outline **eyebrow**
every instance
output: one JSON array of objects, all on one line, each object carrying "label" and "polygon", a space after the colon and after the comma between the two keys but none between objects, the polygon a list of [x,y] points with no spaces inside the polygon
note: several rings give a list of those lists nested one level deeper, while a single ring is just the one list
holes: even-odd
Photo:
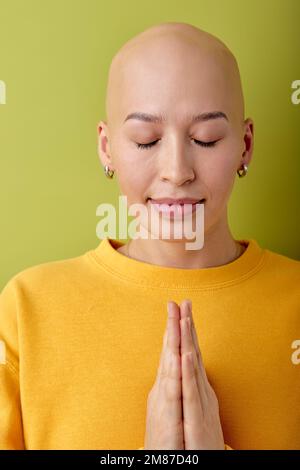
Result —
[{"label": "eyebrow", "polygon": [[[157,123],[163,123],[166,119],[161,115],[155,115],[142,112],[135,112],[131,113],[125,118],[124,123],[128,120],[134,119],[146,122]],[[228,121],[228,117],[224,112],[220,111],[214,111],[210,112],[206,112],[191,116],[191,122],[201,122],[210,120],[214,119],[223,118]]]}]

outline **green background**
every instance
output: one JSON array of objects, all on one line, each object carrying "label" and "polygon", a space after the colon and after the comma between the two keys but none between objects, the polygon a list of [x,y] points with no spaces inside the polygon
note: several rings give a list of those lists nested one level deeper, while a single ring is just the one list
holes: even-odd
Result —
[{"label": "green background", "polygon": [[254,153],[247,177],[236,180],[229,206],[229,222],[235,238],[255,238],[262,246],[300,260],[299,233],[299,217],[300,187],[299,182],[300,106],[291,103],[291,83],[300,78],[300,0],[253,0],[247,3],[239,1],[186,0],[182,2],[155,0],[150,1],[54,0],[50,2],[38,0],[0,0],[0,79],[6,83],[7,90],[6,105],[0,105],[0,198],[1,220],[0,245],[0,289],[15,273],[35,264],[76,256],[98,245],[96,207],[102,202],[117,203],[119,191],[116,181],[105,178],[97,153],[97,122],[105,117],[104,99],[109,65],[112,57],[124,42],[149,26],[165,21],[180,21],[190,23],[220,37],[234,53],[239,64],[244,90],[247,117],[253,117],[255,129]]}]

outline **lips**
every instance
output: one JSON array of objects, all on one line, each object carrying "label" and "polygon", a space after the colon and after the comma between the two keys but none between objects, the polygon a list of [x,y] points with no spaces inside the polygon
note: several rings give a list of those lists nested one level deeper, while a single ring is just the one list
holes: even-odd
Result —
[{"label": "lips", "polygon": [[205,198],[200,199],[190,198],[182,198],[178,199],[168,198],[162,198],[156,199],[148,198],[149,203],[164,217],[166,216],[171,219],[179,219],[195,212],[199,209],[201,204],[204,204]]},{"label": "lips", "polygon": [[158,204],[178,205],[190,204],[203,203],[205,200],[205,198],[200,199],[190,198],[182,198],[178,199],[168,198],[163,198],[155,199],[149,198],[151,203]]}]

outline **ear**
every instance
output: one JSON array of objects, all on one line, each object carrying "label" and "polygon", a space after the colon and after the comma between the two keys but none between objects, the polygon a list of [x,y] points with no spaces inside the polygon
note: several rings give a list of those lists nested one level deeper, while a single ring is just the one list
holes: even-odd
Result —
[{"label": "ear", "polygon": [[242,164],[246,164],[248,166],[251,160],[253,152],[254,146],[254,123],[252,119],[251,118],[247,118],[244,122],[244,150],[242,154],[242,158],[240,162],[240,167]]},{"label": "ear", "polygon": [[110,148],[109,132],[107,124],[105,121],[101,120],[97,125],[98,144],[97,146],[98,150],[98,154],[100,161],[103,166],[108,165],[111,170],[115,169],[111,166],[113,165],[112,160]]}]

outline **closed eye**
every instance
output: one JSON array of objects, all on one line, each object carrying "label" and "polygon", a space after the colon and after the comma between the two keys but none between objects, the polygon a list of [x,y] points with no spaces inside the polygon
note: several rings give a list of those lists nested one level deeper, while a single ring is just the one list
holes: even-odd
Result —
[{"label": "closed eye", "polygon": [[202,141],[199,141],[195,139],[193,139],[196,144],[204,147],[213,147],[216,143],[218,140],[206,142]]},{"label": "closed eye", "polygon": [[[201,141],[194,139],[192,140],[198,145],[205,147],[210,147],[214,146],[217,141],[218,140],[207,142]],[[158,140],[152,142],[144,144],[140,143],[136,143],[137,147],[141,149],[146,149],[151,147],[155,145]]]},{"label": "closed eye", "polygon": [[153,146],[158,140],[148,143],[144,144],[140,143],[136,143],[137,147],[140,148],[149,148]]}]

